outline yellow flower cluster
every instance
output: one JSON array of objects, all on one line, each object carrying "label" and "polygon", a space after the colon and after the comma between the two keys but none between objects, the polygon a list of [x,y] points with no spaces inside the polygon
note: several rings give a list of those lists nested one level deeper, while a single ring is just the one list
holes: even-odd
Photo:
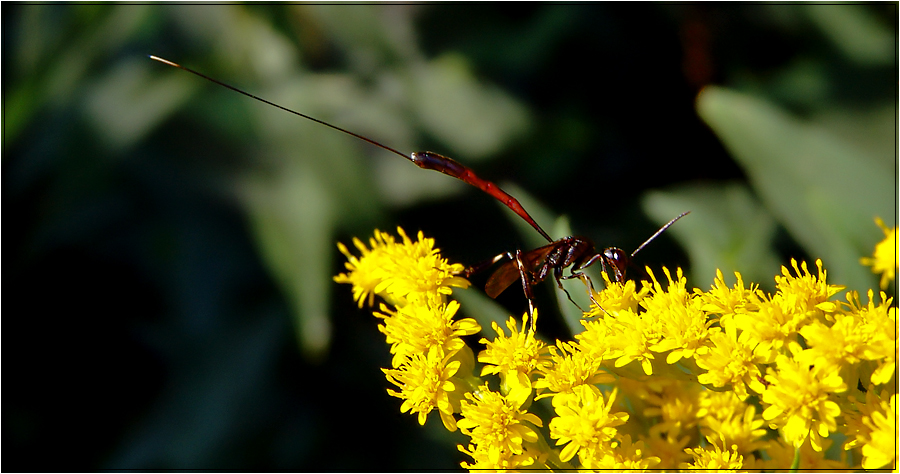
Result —
[{"label": "yellow flower cluster", "polygon": [[[746,286],[739,272],[730,288],[719,271],[710,290],[688,289],[682,271],[665,269],[662,283],[649,269],[650,281],[611,283],[594,296],[594,304],[582,321],[584,330],[572,340],[546,344],[536,337],[536,313],[507,321],[505,330],[493,323],[494,338],[479,340],[485,347],[476,358],[482,369],[477,377],[474,353],[462,338],[482,330],[473,319],[454,319],[460,304],[446,300],[452,288],[469,285],[457,275],[463,267],[446,263],[421,232],[414,243],[398,228],[402,241],[377,231],[369,247],[354,241],[363,256],[356,258],[341,244],[349,273],[336,276],[335,281],[353,284],[353,296],[360,304],[379,295],[394,307],[382,305],[376,314],[393,356],[392,369],[383,369],[389,381],[400,389],[389,393],[404,400],[400,411],[417,413],[421,424],[435,408],[448,431],[458,429],[471,440],[459,449],[474,460],[460,464],[469,470],[645,470],[698,469],[705,470],[858,469],[896,468],[896,357],[897,309],[883,291],[877,303],[871,290],[864,305],[855,292],[848,292],[845,302],[833,299],[844,288],[827,283],[822,261],[816,261],[816,274],[794,261],[775,278],[776,294],[766,294],[755,285]],[[896,262],[887,270],[877,249],[873,266],[893,280]],[[896,239],[896,230],[885,231],[886,237]],[[837,441],[842,449],[828,450]]]},{"label": "yellow flower cluster", "polygon": [[465,268],[459,264],[448,264],[434,247],[434,239],[425,239],[421,231],[414,242],[398,227],[402,241],[397,243],[392,235],[376,230],[368,248],[359,239],[354,239],[354,245],[363,255],[355,258],[342,243],[337,247],[349,259],[345,266],[349,272],[335,277],[335,282],[352,284],[354,298],[361,307],[366,300],[373,306],[376,293],[394,306],[393,310],[383,303],[374,315],[383,321],[379,328],[391,346],[392,368],[383,370],[388,380],[398,387],[400,391],[388,390],[390,395],[403,399],[402,412],[417,413],[419,424],[424,424],[430,411],[437,409],[446,428],[455,432],[457,424],[452,413],[460,411],[460,401],[471,389],[464,377],[471,372],[475,362],[472,352],[460,337],[477,333],[482,329],[473,318],[453,320],[460,305],[454,301],[447,303],[446,298],[451,292],[451,287],[468,287],[468,281],[455,275]]},{"label": "yellow flower cluster", "polygon": [[881,218],[876,218],[875,222],[881,228],[885,235],[885,239],[876,245],[875,251],[873,257],[861,257],[860,263],[867,266],[871,266],[874,273],[881,273],[880,288],[885,290],[890,281],[894,280],[896,273],[900,243],[898,240],[896,227],[889,229],[885,224]]}]

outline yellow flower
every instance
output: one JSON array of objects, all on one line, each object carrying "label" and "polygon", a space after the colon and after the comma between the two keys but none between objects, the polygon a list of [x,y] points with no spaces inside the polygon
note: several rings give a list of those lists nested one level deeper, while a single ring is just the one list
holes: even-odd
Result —
[{"label": "yellow flower", "polygon": [[846,391],[846,385],[839,376],[828,369],[820,366],[810,367],[807,363],[798,362],[782,354],[776,359],[777,371],[768,367],[765,379],[768,385],[762,396],[762,401],[769,406],[763,411],[763,418],[769,422],[770,428],[780,428],[784,439],[798,447],[809,437],[812,447],[817,450],[822,450],[822,439],[837,429],[835,418],[841,413],[838,404],[828,398],[831,393]]},{"label": "yellow flower", "polygon": [[683,463],[678,466],[682,469],[688,469],[693,472],[700,471],[731,472],[735,472],[743,467],[743,456],[739,454],[734,446],[727,450],[724,450],[716,444],[702,448],[686,448],[685,451],[694,457],[694,463]]},{"label": "yellow flower", "polygon": [[456,421],[453,415],[455,408],[451,394],[458,390],[453,377],[460,369],[462,362],[445,355],[440,346],[432,346],[427,353],[417,353],[409,357],[396,369],[382,369],[388,381],[399,387],[401,391],[388,390],[389,395],[404,399],[400,412],[418,413],[418,424],[424,425],[428,414],[437,407],[444,425],[450,431],[456,431]]},{"label": "yellow flower", "polygon": [[[691,359],[708,352],[708,338],[720,330],[711,326],[713,322],[702,309],[703,301],[685,288],[686,280],[680,267],[674,278],[667,268],[662,268],[669,283],[665,290],[649,269],[652,282],[642,282],[642,290],[635,294],[633,285],[612,284],[597,296],[604,309],[594,307],[585,317],[597,317],[595,321],[581,321],[586,330],[577,336],[579,350],[597,359],[614,360],[615,374],[633,377],[639,369],[647,376],[654,374],[655,353],[666,353],[666,364],[674,364],[684,359]],[[660,364],[663,371],[672,376],[676,373],[664,365]],[[640,369],[624,367],[634,361],[638,362]]]},{"label": "yellow flower", "polygon": [[741,400],[746,399],[749,395],[747,387],[758,393],[763,393],[765,387],[760,381],[762,376],[758,364],[762,361],[754,355],[752,348],[741,342],[738,338],[733,320],[721,320],[724,330],[711,335],[710,340],[711,347],[705,354],[697,356],[696,361],[697,366],[707,371],[698,376],[698,382],[719,388],[731,385],[734,392]]},{"label": "yellow flower", "polygon": [[816,261],[819,277],[811,276],[804,261],[799,269],[796,261],[792,259],[792,265],[798,276],[792,276],[786,267],[782,267],[783,276],[774,278],[779,291],[773,296],[760,298],[756,305],[756,311],[742,311],[734,316],[735,326],[742,331],[738,341],[748,347],[754,347],[754,354],[761,358],[764,363],[771,363],[781,353],[788,342],[794,341],[800,328],[814,320],[823,320],[826,313],[830,314],[840,309],[840,304],[827,300],[844,287],[826,284],[826,273],[822,268],[821,260]]},{"label": "yellow flower", "polygon": [[665,434],[667,438],[676,439],[683,431],[688,432],[696,425],[697,419],[696,414],[699,403],[698,398],[702,387],[696,384],[685,384],[680,381],[671,379],[663,379],[658,377],[646,382],[646,391],[642,398],[646,405],[643,414],[645,418],[659,420],[656,424],[650,427],[649,436]]},{"label": "yellow flower", "polygon": [[754,357],[761,363],[772,363],[778,355],[782,353],[786,344],[796,340],[797,333],[800,327],[807,323],[808,312],[798,311],[793,302],[785,298],[780,293],[760,300],[755,312],[741,312],[733,317],[735,327],[741,331],[737,341],[744,347],[752,347]]},{"label": "yellow flower", "polygon": [[897,307],[891,306],[893,299],[887,298],[884,292],[880,293],[881,304],[876,305],[873,296],[873,292],[869,289],[868,296],[869,303],[863,307],[859,301],[858,294],[852,292],[847,295],[851,310],[857,315],[860,322],[860,330],[866,334],[866,343],[862,349],[862,358],[868,361],[876,366],[871,374],[870,382],[875,385],[887,384],[893,377],[896,365],[897,331]]},{"label": "yellow flower", "polygon": [[542,365],[540,369],[542,377],[535,382],[534,386],[539,392],[537,399],[564,393],[571,393],[573,389],[580,386],[612,382],[616,379],[611,374],[601,371],[602,360],[592,356],[580,350],[577,345],[558,341],[556,346],[549,347],[550,352],[549,363]]},{"label": "yellow flower", "polygon": [[560,454],[560,459],[564,462],[569,462],[577,453],[582,462],[611,451],[612,446],[609,442],[616,436],[617,431],[615,427],[623,424],[628,420],[629,414],[622,412],[610,414],[617,392],[615,388],[606,401],[598,388],[592,385],[581,385],[574,388],[571,393],[557,395],[553,400],[553,405],[558,416],[552,419],[549,426],[551,438],[557,439],[557,445],[565,445]]},{"label": "yellow flower", "polygon": [[803,318],[818,316],[825,312],[831,312],[838,309],[839,305],[828,301],[830,297],[843,290],[845,286],[833,285],[828,285],[826,281],[827,273],[822,267],[822,262],[819,258],[815,261],[818,271],[818,277],[812,276],[809,272],[805,260],[801,265],[802,271],[798,268],[796,260],[792,259],[791,264],[797,276],[791,275],[787,268],[782,266],[782,277],[775,276],[778,293],[794,307],[797,312],[806,313]]},{"label": "yellow flower", "polygon": [[872,266],[872,273],[881,273],[880,286],[881,289],[886,289],[889,282],[894,280],[898,266],[898,249],[897,226],[889,230],[884,222],[880,217],[876,217],[875,222],[881,228],[885,235],[885,239],[880,242],[876,245],[873,257],[861,257],[860,263],[867,266]]},{"label": "yellow flower", "polygon": [[858,314],[851,314],[839,313],[834,315],[834,321],[830,327],[822,322],[817,320],[802,328],[800,332],[809,348],[797,355],[797,360],[846,375],[843,369],[849,369],[855,367],[865,356],[870,339],[864,324]]},{"label": "yellow flower", "polygon": [[743,402],[732,392],[716,392],[706,391],[701,394],[701,409],[697,413],[702,432],[707,439],[731,447],[739,453],[748,455],[755,451],[766,447],[767,443],[760,439],[768,433],[762,427],[765,423],[763,419],[756,414],[756,407]]},{"label": "yellow flower", "polygon": [[[728,419],[743,411],[748,405],[733,392],[718,392],[706,390],[700,394],[700,407],[697,413],[697,417],[701,419],[705,418]],[[704,425],[703,420],[700,425]]]},{"label": "yellow flower", "polygon": [[394,356],[391,364],[396,368],[405,360],[415,354],[424,354],[433,346],[441,347],[445,354],[452,355],[466,345],[460,336],[470,335],[479,332],[481,328],[474,319],[468,318],[453,321],[454,316],[460,307],[456,300],[444,305],[435,294],[430,297],[415,295],[410,296],[408,304],[394,311],[382,304],[381,309],[382,313],[373,313],[377,317],[383,319],[384,323],[378,327],[380,331],[385,334],[387,343],[392,345],[390,351]]},{"label": "yellow flower", "polygon": [[640,438],[648,447],[647,452],[652,454],[661,460],[655,467],[660,470],[667,471],[672,471],[676,470],[679,464],[687,461],[692,456],[684,451],[685,447],[691,442],[691,436],[687,435],[677,439],[665,436],[649,436],[641,435]]},{"label": "yellow flower", "polygon": [[[478,361],[487,364],[483,367],[481,375],[499,374],[501,378],[501,383],[508,389],[508,393],[515,398],[528,397],[532,389],[531,374],[545,361],[548,350],[543,342],[535,338],[534,323],[528,330],[528,315],[523,315],[523,325],[521,333],[518,329],[516,320],[510,317],[506,324],[511,333],[508,338],[496,322],[491,323],[493,328],[498,335],[492,342],[483,338],[480,342],[486,345],[486,349],[478,354]],[[513,392],[525,392],[524,394]],[[537,315],[535,311],[535,320]]]},{"label": "yellow flower", "polygon": [[728,320],[734,314],[741,312],[756,311],[756,306],[758,285],[752,284],[749,289],[745,289],[742,276],[739,272],[735,272],[736,282],[733,288],[728,288],[724,281],[723,273],[717,269],[713,286],[709,292],[704,292],[696,287],[693,291],[702,303],[701,309],[708,313],[721,315],[720,320]]},{"label": "yellow flower", "polygon": [[397,243],[392,235],[376,230],[374,236],[370,241],[371,251],[359,239],[353,238],[354,245],[361,253],[361,257],[357,258],[342,244],[338,242],[338,248],[348,259],[344,266],[351,272],[335,276],[334,281],[338,283],[349,283],[353,285],[353,296],[361,308],[367,299],[370,307],[374,304],[374,296],[378,294],[391,304],[404,305],[409,293],[435,293],[448,296],[451,292],[451,287],[465,288],[469,286],[469,281],[455,275],[465,268],[459,264],[448,265],[447,260],[439,257],[439,250],[434,248],[434,240],[424,238],[423,233],[419,231],[416,242],[412,242],[401,227],[398,232],[402,238],[402,243]]},{"label": "yellow flower", "polygon": [[[459,450],[473,459],[460,465],[470,471],[648,469],[736,470],[789,469],[799,461],[799,469],[880,469],[894,466],[897,419],[895,376],[897,308],[883,292],[877,303],[870,289],[868,304],[860,303],[858,293],[848,292],[845,303],[831,300],[842,287],[828,284],[821,260],[817,260],[818,275],[811,275],[806,264],[793,261],[775,279],[778,291],[768,296],[735,272],[737,283],[729,288],[719,270],[709,292],[688,288],[681,268],[674,275],[664,268],[667,287],[648,270],[650,281],[608,284],[581,322],[585,329],[573,339],[548,346],[535,336],[533,315],[508,319],[504,325],[492,324],[497,337],[483,342],[481,379],[473,375],[474,354],[463,338],[481,329],[472,318],[456,318],[461,305],[447,299],[452,287],[469,285],[457,276],[463,266],[448,264],[420,232],[415,243],[399,228],[399,238],[377,231],[367,246],[354,238],[359,258],[338,244],[348,259],[347,272],[334,280],[353,284],[353,296],[360,306],[378,295],[386,300],[375,314],[393,355],[392,369],[382,369],[394,389],[387,393],[402,400],[401,411],[415,414],[423,425],[431,411],[437,410],[445,427],[471,437]],[[529,412],[533,400],[550,396],[556,417],[543,419]],[[836,441],[844,443],[842,460],[826,459],[823,452]],[[500,376],[500,390],[490,391],[488,377]],[[602,391],[597,384],[615,384],[610,393]],[[548,432],[558,448],[551,448],[544,437]],[[764,427],[779,431],[775,440]]]},{"label": "yellow flower", "polygon": [[623,367],[634,361],[638,361],[645,375],[652,375],[653,370],[651,361],[655,358],[649,348],[659,340],[658,334],[655,327],[651,325],[650,318],[644,318],[640,315],[630,310],[623,310],[605,318],[607,325],[611,331],[610,345],[612,349],[608,357],[615,358],[614,366],[618,368]]},{"label": "yellow flower", "polygon": [[594,299],[588,312],[584,313],[583,318],[590,318],[627,309],[636,312],[638,304],[642,298],[648,294],[650,290],[649,285],[642,281],[642,287],[640,291],[636,292],[636,286],[634,280],[629,280],[624,283],[618,282],[611,282],[606,272],[602,272],[601,274],[605,282],[605,286],[604,290],[594,294]]},{"label": "yellow flower", "polygon": [[870,414],[863,416],[862,421],[869,431],[856,437],[863,443],[862,450],[863,458],[862,465],[863,469],[874,469],[887,468],[896,469],[897,416],[896,394],[892,394],[889,401],[882,400],[872,410]]},{"label": "yellow flower", "polygon": [[582,320],[581,323],[584,329],[581,333],[575,335],[576,342],[574,344],[578,350],[585,354],[589,359],[602,360],[613,358],[612,353],[613,333],[604,316],[592,321]]},{"label": "yellow flower", "polygon": [[662,312],[667,310],[672,306],[687,306],[692,298],[692,293],[686,290],[686,279],[681,268],[677,268],[676,273],[676,277],[674,281],[668,268],[663,267],[663,271],[667,278],[668,282],[667,288],[664,289],[648,266],[647,271],[652,281],[651,295],[642,299],[639,304],[648,312]]},{"label": "yellow flower", "polygon": [[464,452],[472,456],[476,464],[461,463],[463,467],[469,469],[512,469],[534,465],[536,458],[526,453],[525,443],[533,444],[538,441],[538,434],[531,426],[543,426],[541,420],[536,415],[529,413],[521,408],[526,399],[516,399],[490,390],[486,384],[473,393],[465,393],[466,400],[461,401],[461,412],[462,418],[457,424],[462,433],[472,438],[468,450],[458,447]]},{"label": "yellow flower", "polygon": [[642,317],[650,319],[652,325],[656,327],[660,336],[658,342],[650,346],[650,350],[659,353],[670,351],[666,358],[666,364],[673,364],[684,358],[690,358],[707,353],[708,348],[705,344],[710,336],[719,330],[718,328],[710,329],[712,322],[701,309],[702,301],[694,298],[692,293],[685,290],[686,280],[681,269],[678,268],[674,281],[668,269],[663,266],[663,270],[668,280],[668,288],[664,290],[651,271],[647,270],[653,282],[653,291],[651,296],[643,299],[639,304],[647,310]]},{"label": "yellow flower", "polygon": [[[799,448],[799,472],[830,471],[850,471],[852,466],[845,462],[825,458],[825,453],[833,442],[829,439],[825,439],[821,450],[813,449],[808,438]],[[790,470],[794,460],[797,448],[791,443],[781,439],[777,439],[769,442],[766,453],[770,459],[758,463],[756,468],[766,471],[786,471]]]},{"label": "yellow flower", "polygon": [[848,450],[856,448],[866,443],[871,431],[870,426],[863,422],[863,418],[870,419],[873,411],[878,409],[879,403],[884,400],[889,400],[891,394],[885,389],[879,395],[876,391],[874,385],[869,385],[864,393],[865,401],[861,402],[856,399],[857,394],[851,395],[850,400],[852,403],[852,407],[845,409],[842,415],[846,426],[844,432],[849,439],[844,443],[843,449]]},{"label": "yellow flower", "polygon": [[612,441],[612,450],[606,451],[582,464],[584,469],[593,470],[642,471],[658,465],[660,462],[660,458],[655,456],[645,457],[647,450],[644,442],[640,440],[633,444],[631,436],[626,434],[618,441]]},{"label": "yellow flower", "polygon": [[493,451],[469,443],[468,447],[457,446],[459,451],[473,458],[475,462],[469,463],[464,461],[459,464],[470,472],[483,472],[487,473],[500,472],[521,472],[519,470],[538,469],[532,466],[538,465],[547,457],[546,453],[540,451],[529,447],[524,449],[523,453],[519,454],[512,454],[508,452],[502,452],[498,458],[493,458]]}]

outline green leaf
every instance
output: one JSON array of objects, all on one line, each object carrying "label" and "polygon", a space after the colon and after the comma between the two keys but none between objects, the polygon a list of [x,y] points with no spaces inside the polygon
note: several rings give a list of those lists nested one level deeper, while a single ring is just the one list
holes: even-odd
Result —
[{"label": "green leaf", "polygon": [[642,201],[643,211],[661,226],[673,217],[687,210],[692,212],[670,228],[666,232],[675,238],[687,252],[691,262],[690,280],[697,287],[708,288],[714,280],[716,269],[721,270],[729,286],[735,282],[734,272],[739,270],[745,282],[754,282],[773,287],[773,276],[779,274],[779,265],[772,243],[777,225],[774,219],[742,184],[703,184],[677,187],[664,191],[654,191],[645,195]]},{"label": "green leaf", "polygon": [[317,358],[326,355],[331,339],[331,322],[329,316],[329,295],[334,287],[330,274],[333,252],[322,250],[333,246],[334,205],[313,168],[298,162],[284,162],[280,173],[265,179],[255,176],[244,180],[241,193],[262,258],[292,307],[299,344],[308,357]]},{"label": "green leaf", "polygon": [[895,204],[893,172],[883,159],[829,132],[827,128],[796,117],[762,99],[719,87],[707,87],[697,98],[698,113],[719,137],[747,174],[754,189],[765,205],[814,258],[821,258],[833,281],[847,285],[850,289],[861,290],[874,287],[875,277],[857,262],[860,257],[871,253],[877,236],[872,222],[875,216],[892,217]]},{"label": "green leaf", "polygon": [[889,29],[878,22],[878,19],[869,13],[868,5],[836,4],[809,4],[797,9],[817,25],[820,29],[831,41],[834,47],[843,53],[846,58],[861,64],[869,64],[882,65],[895,64],[895,37]]},{"label": "green leaf", "polygon": [[438,138],[466,159],[473,160],[496,153],[513,138],[520,136],[527,131],[529,125],[528,110],[500,88],[493,85],[478,83],[465,57],[455,54],[445,54],[428,63],[410,69],[411,104],[418,121],[428,133]]}]

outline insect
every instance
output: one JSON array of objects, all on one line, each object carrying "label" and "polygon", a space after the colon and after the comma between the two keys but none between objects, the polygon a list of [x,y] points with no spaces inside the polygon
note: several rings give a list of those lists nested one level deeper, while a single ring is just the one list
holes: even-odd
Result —
[{"label": "insect", "polygon": [[[604,272],[609,272],[615,282],[624,282],[626,268],[636,253],[688,212],[682,213],[663,226],[632,253],[628,254],[619,248],[609,247],[598,253],[593,243],[585,237],[572,236],[554,240],[544,231],[515,198],[490,181],[478,177],[473,170],[452,159],[430,151],[406,154],[366,137],[264,99],[178,64],[150,54],[150,59],[184,70],[219,85],[282,110],[352,136],[405,158],[421,168],[439,171],[476,187],[500,201],[523,219],[548,241],[547,245],[524,253],[520,250],[501,254],[491,259],[466,268],[461,275],[467,278],[491,267],[504,259],[508,260],[493,273],[486,284],[485,291],[493,299],[519,279],[528,302],[530,314],[534,314],[534,299],[532,287],[547,278],[552,273],[559,288],[563,290],[571,302],[577,305],[562,285],[563,280],[578,278],[593,290],[592,282],[584,272],[586,268],[599,261]],[[563,274],[567,267],[570,273]]]},{"label": "insect", "polygon": [[[520,280],[529,303],[529,310],[533,312],[533,295],[531,289],[533,285],[542,281],[552,272],[559,288],[563,290],[571,302],[578,306],[563,286],[562,280],[578,278],[591,288],[591,299],[600,306],[593,298],[593,285],[589,277],[583,272],[586,268],[599,261],[604,272],[612,273],[612,279],[616,282],[624,281],[627,268],[636,254],[670,226],[691,211],[687,211],[677,216],[664,225],[629,255],[618,247],[609,247],[598,253],[592,242],[585,237],[577,236],[565,237],[533,250],[524,253],[520,250],[503,253],[489,260],[465,269],[461,274],[466,278],[504,259],[509,260],[498,268],[490,277],[485,287],[485,291],[491,298],[495,298],[512,284],[516,279]],[[569,267],[569,275],[562,273]]]}]

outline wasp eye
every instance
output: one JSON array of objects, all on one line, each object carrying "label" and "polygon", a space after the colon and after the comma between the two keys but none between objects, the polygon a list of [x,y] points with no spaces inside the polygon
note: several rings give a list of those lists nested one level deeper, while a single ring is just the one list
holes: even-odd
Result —
[{"label": "wasp eye", "polygon": [[609,260],[615,262],[623,262],[627,260],[627,256],[624,251],[618,248],[606,248],[604,251],[604,256]]},{"label": "wasp eye", "polygon": [[625,272],[630,260],[630,256],[620,249],[611,247],[604,249],[603,254],[607,264],[611,267],[616,282],[623,282],[625,278]]}]

